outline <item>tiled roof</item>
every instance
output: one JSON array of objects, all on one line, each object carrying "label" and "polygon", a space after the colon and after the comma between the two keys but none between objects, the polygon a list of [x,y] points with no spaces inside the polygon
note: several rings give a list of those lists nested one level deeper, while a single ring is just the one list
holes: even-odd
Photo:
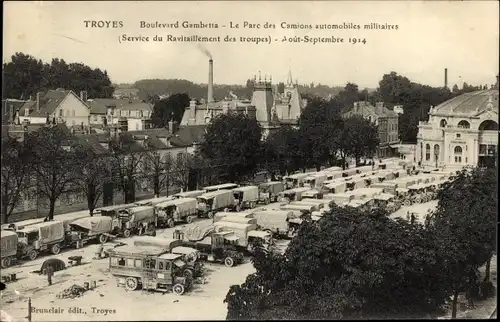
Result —
[{"label": "tiled roof", "polygon": [[99,99],[92,99],[89,103],[91,110],[91,114],[106,114],[108,107],[113,107],[119,110],[137,110],[148,111],[152,112],[153,108],[151,104],[146,103],[139,100],[119,99],[103,99],[97,98]]},{"label": "tiled roof", "polygon": [[124,104],[120,107],[120,110],[125,110],[125,111],[129,110],[134,111],[148,111],[152,112],[153,111],[153,107],[150,104],[142,102],[134,102],[130,103]]},{"label": "tiled roof", "polygon": [[178,139],[182,142],[188,145],[192,145],[196,143],[200,143],[203,142],[205,134],[206,126],[207,125],[188,125],[184,126],[181,126],[179,129],[175,134]]},{"label": "tiled roof", "polygon": [[102,154],[108,152],[108,149],[102,146],[98,136],[92,135],[75,135],[75,137],[79,140],[81,144],[85,145],[88,147],[92,148],[93,151],[98,154]]},{"label": "tiled roof", "polygon": [[488,104],[488,101],[491,99],[493,109],[498,112],[499,106],[499,91],[494,89],[489,90],[484,90],[471,92],[460,95],[442,103],[435,107],[434,113],[459,113],[474,114],[478,111],[484,110]]},{"label": "tiled roof", "polygon": [[[61,103],[67,95],[71,94],[80,99],[79,97],[69,90],[50,90],[43,95],[40,95],[40,108],[39,112],[36,108],[36,101],[28,101],[21,107],[20,112],[20,116],[24,116],[25,110],[28,109],[31,111],[29,116],[34,117],[44,117],[48,114],[52,114],[55,110]],[[82,101],[83,105],[85,103]]]}]

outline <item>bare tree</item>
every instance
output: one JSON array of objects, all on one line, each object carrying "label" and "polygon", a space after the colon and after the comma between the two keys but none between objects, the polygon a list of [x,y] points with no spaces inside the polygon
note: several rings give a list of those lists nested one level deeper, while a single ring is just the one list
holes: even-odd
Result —
[{"label": "bare tree", "polygon": [[24,144],[15,139],[5,135],[2,139],[1,169],[2,181],[1,179],[2,207],[2,222],[7,222],[9,217],[20,202],[21,198],[22,192],[26,190],[29,186],[31,170],[29,162],[30,162],[30,151],[24,148]]},{"label": "bare tree", "polygon": [[78,162],[73,148],[74,144],[73,138],[67,129],[60,127],[45,127],[28,135],[27,149],[31,149],[33,156],[33,170],[36,176],[38,193],[39,195],[48,199],[49,203],[49,212],[45,220],[52,220],[54,215],[55,203],[62,195],[73,191],[76,181],[76,173],[80,172],[80,162]]},{"label": "bare tree", "polygon": [[144,162],[145,166],[145,171],[147,176],[152,183],[155,196],[159,196],[162,190],[166,189],[168,197],[169,188],[172,184],[172,173],[174,165],[174,161],[169,153],[163,154],[158,150],[150,150],[145,153],[145,158]]},{"label": "bare tree", "polygon": [[189,176],[189,171],[193,165],[193,157],[186,153],[179,153],[176,157],[173,163],[173,170],[175,185],[178,186],[184,190],[188,190]]},{"label": "bare tree", "polygon": [[91,216],[93,216],[93,212],[96,207],[99,200],[103,194],[104,190],[104,185],[111,180],[111,176],[113,164],[115,162],[115,158],[113,158],[108,154],[99,153],[95,151],[89,146],[79,146],[77,149],[77,158],[80,162],[81,172],[78,173],[76,182],[81,191],[83,191],[87,198],[87,205]]}]

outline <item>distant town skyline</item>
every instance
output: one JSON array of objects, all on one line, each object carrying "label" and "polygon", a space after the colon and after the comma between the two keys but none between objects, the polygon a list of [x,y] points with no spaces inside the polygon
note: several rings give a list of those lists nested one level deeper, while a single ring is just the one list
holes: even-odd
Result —
[{"label": "distant town skyline", "polygon": [[[208,58],[203,48],[209,51],[214,61],[214,84],[243,84],[260,71],[262,76],[271,75],[274,83],[285,82],[290,68],[295,79],[301,84],[319,83],[331,86],[342,86],[349,82],[355,83],[361,88],[376,88],[383,74],[394,71],[416,82],[433,86],[444,86],[444,69],[448,68],[448,86],[462,86],[464,82],[475,85],[494,84],[499,67],[498,3],[493,1],[449,2],[430,2],[426,1],[394,2],[357,1],[353,2],[243,2],[67,2],[36,1],[30,2],[5,2],[4,7],[4,61],[10,61],[10,56],[19,51],[50,63],[52,58],[62,58],[69,63],[78,62],[107,71],[113,84],[131,83],[143,79],[184,79],[197,83],[208,83]],[[366,44],[313,44],[275,42],[271,44],[207,43],[201,48],[195,43],[149,42],[119,43],[118,38],[124,34],[133,37],[171,34],[175,36],[228,36],[269,37],[279,39],[297,36],[323,37],[366,38]],[[281,22],[291,25],[342,24],[346,26],[371,24],[399,26],[397,30],[347,30],[281,29]],[[140,28],[141,21],[152,24],[172,23],[186,21],[196,24],[217,24],[219,28],[194,29]],[[244,21],[263,25],[267,22],[275,24],[277,29],[228,29],[230,21],[242,25]],[[122,21],[123,28],[86,28],[84,21]]]}]

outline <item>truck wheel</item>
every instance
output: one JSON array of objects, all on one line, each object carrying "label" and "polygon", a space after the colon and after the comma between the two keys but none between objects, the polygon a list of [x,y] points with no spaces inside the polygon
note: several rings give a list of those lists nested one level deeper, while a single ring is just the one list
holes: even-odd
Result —
[{"label": "truck wheel", "polygon": [[59,244],[54,244],[51,249],[52,254],[56,255],[60,253],[61,248]]},{"label": "truck wheel", "polygon": [[175,221],[173,219],[169,219],[167,222],[167,226],[170,228],[176,227],[175,226]]},{"label": "truck wheel", "polygon": [[214,213],[213,212],[209,212],[207,215],[209,219],[212,219],[214,217]]},{"label": "truck wheel", "polygon": [[229,267],[233,267],[234,265],[234,260],[230,257],[226,257],[224,260],[224,262],[225,266]]},{"label": "truck wheel", "polygon": [[187,216],[186,218],[186,222],[189,224],[191,224],[193,221],[193,217],[191,216]]},{"label": "truck wheel", "polygon": [[11,259],[10,257],[6,257],[1,260],[1,268],[6,268],[10,266],[11,264]]},{"label": "truck wheel", "polygon": [[30,260],[34,260],[36,259],[38,254],[36,250],[32,250],[28,252],[28,256]]},{"label": "truck wheel", "polygon": [[271,201],[268,197],[267,200],[266,198],[264,203],[267,205],[271,203]]},{"label": "truck wheel", "polygon": [[128,277],[125,282],[125,286],[127,290],[133,291],[137,289],[138,287],[138,283],[137,279],[132,277]]},{"label": "truck wheel", "polygon": [[236,209],[236,212],[240,212],[241,210],[241,206],[239,205],[237,205],[235,209]]},{"label": "truck wheel", "polygon": [[173,293],[177,294],[175,295],[180,295],[184,294],[185,290],[183,285],[181,284],[175,284],[172,289]]},{"label": "truck wheel", "polygon": [[[128,238],[131,236],[131,232],[130,229],[127,229],[123,231],[123,237]],[[101,236],[103,236],[102,234]]]},{"label": "truck wheel", "polygon": [[106,243],[108,240],[108,236],[103,234],[102,233],[99,237],[99,242],[102,244]]}]

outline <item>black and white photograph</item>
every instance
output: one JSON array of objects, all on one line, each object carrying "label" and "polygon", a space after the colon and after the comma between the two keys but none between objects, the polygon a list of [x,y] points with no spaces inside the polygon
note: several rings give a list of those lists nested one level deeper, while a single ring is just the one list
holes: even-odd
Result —
[{"label": "black and white photograph", "polygon": [[3,8],[2,128],[1,141],[1,321],[130,321],[273,320],[497,319],[498,112],[499,108],[499,1],[244,1],[4,1]]}]

